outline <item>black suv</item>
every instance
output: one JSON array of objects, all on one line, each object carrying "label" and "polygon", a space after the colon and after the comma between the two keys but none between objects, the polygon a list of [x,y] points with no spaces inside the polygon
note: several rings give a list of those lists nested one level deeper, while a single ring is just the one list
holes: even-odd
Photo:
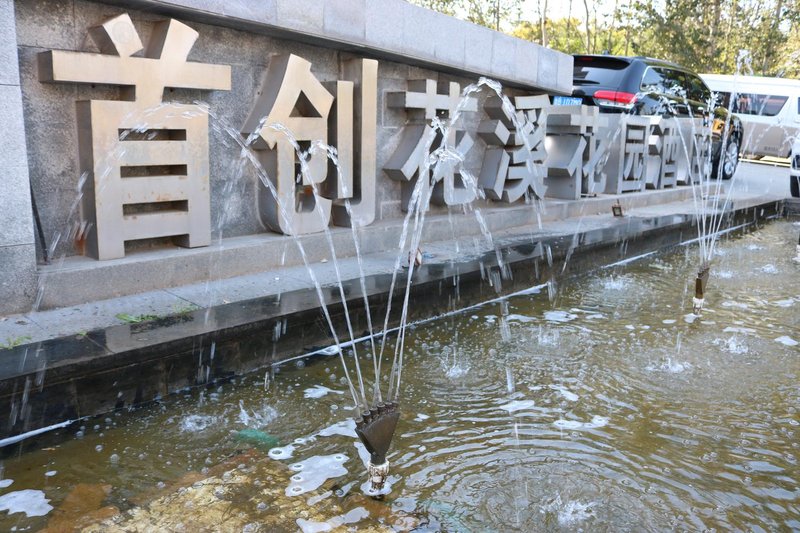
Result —
[{"label": "black suv", "polygon": [[[602,112],[625,112],[641,115],[659,115],[680,118],[711,118],[709,109],[713,107],[712,150],[713,177],[721,171],[722,179],[729,179],[735,174],[742,135],[742,125],[740,119],[731,114],[723,107],[714,105],[711,92],[699,76],[693,72],[674,63],[643,57],[624,57],[604,55],[574,55],[573,96],[579,98],[584,105],[599,106]],[[723,139],[727,142],[724,151],[722,147]],[[723,134],[726,123],[728,127],[727,134]]]}]

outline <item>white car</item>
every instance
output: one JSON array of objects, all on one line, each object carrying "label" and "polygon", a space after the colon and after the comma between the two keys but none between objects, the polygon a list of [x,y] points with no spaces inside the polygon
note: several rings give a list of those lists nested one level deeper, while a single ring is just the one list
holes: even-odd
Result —
[{"label": "white car", "polygon": [[800,197],[800,137],[797,137],[794,141],[792,148],[791,155],[790,182],[790,186],[791,196],[796,197]]},{"label": "white car", "polygon": [[744,137],[740,148],[743,154],[759,156],[788,157],[793,140],[800,132],[800,80],[754,76],[702,74],[701,76],[711,90],[718,94],[719,102],[741,119],[744,127]]}]

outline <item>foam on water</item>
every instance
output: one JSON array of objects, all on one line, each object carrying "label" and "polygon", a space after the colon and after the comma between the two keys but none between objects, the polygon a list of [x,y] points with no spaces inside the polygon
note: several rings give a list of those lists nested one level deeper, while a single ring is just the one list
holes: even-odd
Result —
[{"label": "foam on water", "polygon": [[373,490],[370,481],[366,481],[359,486],[363,494],[371,497],[380,496],[385,496],[391,493],[393,484],[401,479],[397,476],[393,476],[389,475],[385,481],[382,489],[378,490]]},{"label": "foam on water", "polygon": [[653,365],[648,365],[645,369],[651,372],[658,371],[672,373],[682,373],[691,369],[692,365],[687,362],[674,361],[670,358],[666,358],[668,359],[660,365],[657,366]]},{"label": "foam on water", "polygon": [[14,481],[11,479],[0,479],[0,488],[5,488],[11,485]]},{"label": "foam on water", "polygon": [[348,460],[346,455],[340,453],[328,455],[314,456],[289,466],[296,473],[291,477],[291,481],[285,491],[286,496],[297,496],[316,489],[320,487],[326,480],[346,475],[348,471],[342,464]]},{"label": "foam on water", "polygon": [[800,343],[797,341],[788,336],[783,336],[776,338],[775,341],[787,346],[796,346]]},{"label": "foam on water", "polygon": [[315,385],[314,387],[308,388],[304,390],[304,398],[311,399],[315,399],[323,397],[330,393],[343,395],[342,391],[333,390],[327,387],[320,385]]},{"label": "foam on water", "polygon": [[715,339],[711,342],[717,346],[721,346],[723,350],[727,351],[729,353],[737,355],[742,355],[748,353],[749,349],[746,343],[740,340],[735,336],[725,339]]},{"label": "foam on water", "polygon": [[549,321],[562,323],[571,321],[577,318],[577,315],[565,311],[557,310],[544,311],[544,318]]},{"label": "foam on water", "polygon": [[608,417],[603,417],[595,414],[590,422],[582,422],[574,420],[570,420],[560,419],[554,422],[555,426],[561,429],[573,430],[590,429],[598,428],[606,426],[609,420]]},{"label": "foam on water", "polygon": [[49,503],[50,500],[45,498],[45,494],[42,490],[26,489],[8,493],[0,496],[0,511],[7,511],[11,514],[21,512],[28,517],[45,516],[54,508]]},{"label": "foam on water", "polygon": [[506,404],[498,407],[510,413],[511,413],[532,408],[536,403],[532,400],[515,400]]},{"label": "foam on water", "polygon": [[570,401],[576,401],[580,398],[578,395],[570,391],[563,386],[559,385],[550,385],[550,388],[557,391],[566,399]]},{"label": "foam on water", "polygon": [[693,313],[690,313],[684,316],[685,323],[686,322],[692,324],[700,316]]},{"label": "foam on water", "polygon": [[250,428],[261,429],[277,418],[278,414],[276,410],[271,406],[263,404],[260,409],[249,412],[245,409],[243,401],[241,399],[239,403],[240,409],[239,418],[239,422]]},{"label": "foam on water", "polygon": [[716,277],[717,277],[721,279],[729,279],[733,278],[733,274],[731,271],[723,270],[722,270],[715,273]]},{"label": "foam on water", "polygon": [[755,334],[757,331],[751,328],[732,326],[728,326],[723,329],[723,333],[734,333],[751,334]]},{"label": "foam on water", "polygon": [[431,416],[420,413],[418,413],[415,419],[413,420],[418,422],[426,420],[430,418],[430,417]]},{"label": "foam on water", "polygon": [[525,323],[534,322],[538,319],[529,316],[518,314],[510,314],[505,318],[509,322],[516,322]]},{"label": "foam on water", "polygon": [[621,290],[625,288],[628,284],[627,280],[623,277],[613,277],[602,280],[603,289],[608,290]]},{"label": "foam on water", "polygon": [[54,470],[50,471],[46,471],[44,475],[47,477],[52,477],[56,475],[57,475],[58,471]]},{"label": "foam on water", "polygon": [[325,522],[317,522],[300,518],[295,521],[303,533],[317,533],[330,531],[343,525],[356,523],[368,517],[369,513],[364,507],[357,507],[342,515],[336,516]]},{"label": "foam on water", "polygon": [[748,304],[740,302],[730,301],[725,301],[720,305],[723,307],[730,308],[734,308],[746,310],[750,308]]},{"label": "foam on water", "polygon": [[354,444],[360,459],[363,464],[365,469],[367,468],[370,461],[370,453],[366,449],[362,442],[358,441],[354,442]]},{"label": "foam on water", "polygon": [[446,368],[445,373],[446,377],[452,379],[462,377],[468,373],[470,369],[470,366],[463,362],[457,362]]},{"label": "foam on water", "polygon": [[558,512],[558,521],[560,526],[570,526],[578,522],[583,521],[592,516],[591,509],[594,504],[592,503],[584,503],[576,501],[571,501],[566,504],[563,509]]},{"label": "foam on water", "polygon": [[777,306],[786,308],[791,307],[795,304],[796,300],[793,298],[787,298],[789,299],[784,299],[773,302],[773,304]]},{"label": "foam on water", "polygon": [[180,430],[183,432],[194,433],[202,431],[217,423],[218,418],[216,416],[206,415],[189,415],[180,420],[179,424]]},{"label": "foam on water", "polygon": [[664,319],[666,320],[662,320],[662,323],[667,325],[676,323],[676,320],[674,319]]},{"label": "foam on water", "polygon": [[292,444],[282,447],[276,447],[269,450],[268,454],[270,458],[277,460],[282,460],[287,459],[292,457],[295,448]]},{"label": "foam on water", "polygon": [[763,266],[759,269],[759,270],[764,273],[771,274],[779,273],[777,267],[773,264],[768,264]]},{"label": "foam on water", "polygon": [[357,438],[357,435],[355,431],[356,425],[354,420],[350,418],[346,419],[346,420],[338,422],[320,431],[318,436],[328,437],[335,435],[341,435],[341,436]]}]

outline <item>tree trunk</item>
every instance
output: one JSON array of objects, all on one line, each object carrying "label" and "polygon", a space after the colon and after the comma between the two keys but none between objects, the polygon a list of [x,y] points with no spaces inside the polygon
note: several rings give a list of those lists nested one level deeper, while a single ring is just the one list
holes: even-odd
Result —
[{"label": "tree trunk", "polygon": [[618,0],[614,0],[614,7],[612,12],[612,16],[610,26],[608,32],[606,49],[610,55],[613,53],[612,48],[612,42],[613,34],[615,27],[616,20],[618,15]]},{"label": "tree trunk", "polygon": [[544,5],[542,10],[540,13],[541,35],[542,42],[542,46],[547,47],[548,45],[548,38],[546,26],[547,16],[547,10],[548,0],[544,0]]},{"label": "tree trunk", "polygon": [[591,13],[588,4],[588,0],[583,0],[584,5],[586,13],[585,25],[586,29],[586,53],[589,54],[591,53],[591,33],[590,29]]},{"label": "tree trunk", "polygon": [[571,47],[570,35],[571,25],[572,0],[569,0],[568,6],[568,10],[566,26],[566,53],[570,54],[572,52]]}]

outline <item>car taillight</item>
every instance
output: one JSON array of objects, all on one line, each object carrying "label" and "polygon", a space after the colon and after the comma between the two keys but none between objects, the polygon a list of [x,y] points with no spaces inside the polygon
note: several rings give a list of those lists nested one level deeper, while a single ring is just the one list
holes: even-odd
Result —
[{"label": "car taillight", "polygon": [[636,94],[626,92],[606,90],[599,90],[594,93],[593,97],[597,105],[601,105],[620,108],[629,109],[632,107],[636,100]]}]

